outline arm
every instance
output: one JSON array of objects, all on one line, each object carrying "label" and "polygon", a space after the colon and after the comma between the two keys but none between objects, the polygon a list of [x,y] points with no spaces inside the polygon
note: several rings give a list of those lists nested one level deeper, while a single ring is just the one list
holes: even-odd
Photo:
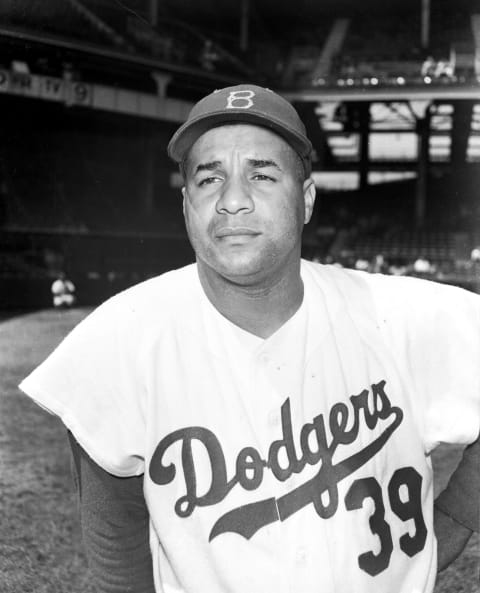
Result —
[{"label": "arm", "polygon": [[152,561],[149,545],[149,516],[143,493],[143,476],[127,478],[119,478],[110,474],[97,465],[80,446],[69,431],[69,440],[73,455],[75,479],[79,495],[83,536],[90,571],[97,593],[154,593]]},{"label": "arm", "polygon": [[478,437],[475,442],[466,448],[461,461],[452,475],[446,489],[436,498],[434,510],[434,526],[438,544],[438,571],[443,570],[458,557],[465,547],[474,531],[479,531],[480,485],[480,441]]}]

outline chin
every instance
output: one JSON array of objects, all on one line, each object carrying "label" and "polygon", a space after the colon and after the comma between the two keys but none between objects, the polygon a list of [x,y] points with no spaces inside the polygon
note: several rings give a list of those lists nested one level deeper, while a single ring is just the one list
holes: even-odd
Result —
[{"label": "chin", "polygon": [[225,263],[216,267],[216,270],[223,276],[232,279],[251,278],[252,276],[256,276],[266,269],[266,267],[260,264],[256,264],[243,262],[231,262]]},{"label": "chin", "polygon": [[253,281],[257,281],[272,270],[275,265],[275,261],[273,257],[261,257],[261,254],[256,253],[249,257],[241,256],[233,256],[225,258],[221,258],[215,262],[211,266],[214,270],[222,276],[234,282],[241,284],[247,284]]},{"label": "chin", "polygon": [[197,260],[203,267],[208,269],[232,282],[245,285],[258,282],[275,274],[279,267],[289,267],[292,253],[295,249],[281,249],[273,243],[267,248],[258,244],[247,249],[206,249],[197,253]]}]

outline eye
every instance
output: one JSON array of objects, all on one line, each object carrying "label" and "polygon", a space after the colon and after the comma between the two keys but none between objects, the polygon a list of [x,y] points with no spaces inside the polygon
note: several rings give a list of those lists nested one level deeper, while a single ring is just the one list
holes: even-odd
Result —
[{"label": "eye", "polygon": [[215,176],[210,176],[199,180],[198,182],[198,186],[203,186],[211,184],[222,180],[219,177]]},{"label": "eye", "polygon": [[252,178],[255,181],[267,181],[274,182],[277,180],[273,177],[269,176],[262,173],[257,173],[253,175]]}]

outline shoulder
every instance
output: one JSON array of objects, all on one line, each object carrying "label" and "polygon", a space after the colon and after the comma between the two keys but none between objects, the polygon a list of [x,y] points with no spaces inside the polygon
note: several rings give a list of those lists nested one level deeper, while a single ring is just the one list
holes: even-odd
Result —
[{"label": "shoulder", "polygon": [[169,306],[180,306],[190,299],[193,295],[192,291],[198,284],[198,277],[195,263],[187,266],[166,272],[158,276],[151,278],[133,286],[119,293],[107,301],[101,306],[109,306],[120,307],[136,311],[144,309],[150,310],[152,308],[156,310],[162,307]]},{"label": "shoulder", "polygon": [[150,328],[154,328],[158,330],[168,322],[181,317],[180,312],[189,311],[197,298],[199,282],[195,264],[188,266],[167,272],[130,287],[107,300],[95,309],[75,330],[80,331],[93,330],[97,333],[112,332],[133,338],[145,332]]},{"label": "shoulder", "polygon": [[371,290],[401,294],[409,293],[415,296],[422,293],[433,295],[440,295],[446,298],[456,298],[463,297],[476,302],[480,299],[479,295],[459,287],[438,282],[409,276],[397,276],[366,272],[352,269],[310,262],[302,259],[302,272],[315,279],[322,279],[345,289]]},{"label": "shoulder", "polygon": [[302,260],[302,276],[310,282],[322,286],[323,290],[342,300],[349,309],[362,308],[367,305],[383,315],[392,316],[406,315],[412,317],[434,316],[447,313],[453,316],[465,314],[477,314],[480,310],[480,295],[458,287],[412,277],[376,274],[328,265],[317,264]]},{"label": "shoulder", "polygon": [[[373,274],[356,270],[330,265],[320,264],[302,260],[302,276],[307,284],[312,284],[322,288],[324,292],[339,299],[344,300],[352,307],[359,300],[372,299],[381,292],[394,292],[399,289],[399,285],[404,286],[406,278],[399,278],[378,274]],[[394,282],[399,279],[402,282]]]}]

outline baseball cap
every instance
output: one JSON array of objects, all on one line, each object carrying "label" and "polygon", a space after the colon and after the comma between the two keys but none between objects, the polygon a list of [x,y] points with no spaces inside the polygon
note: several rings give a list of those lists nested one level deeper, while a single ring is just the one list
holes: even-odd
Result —
[{"label": "baseball cap", "polygon": [[311,159],[312,145],[306,134],[305,127],[294,107],[288,101],[269,89],[250,84],[242,84],[217,90],[200,100],[192,109],[185,123],[175,133],[168,144],[168,154],[176,163],[181,163],[189,150],[199,137],[211,128],[233,123],[247,123],[262,126],[280,135],[297,153],[301,157],[307,177],[311,172]]}]

